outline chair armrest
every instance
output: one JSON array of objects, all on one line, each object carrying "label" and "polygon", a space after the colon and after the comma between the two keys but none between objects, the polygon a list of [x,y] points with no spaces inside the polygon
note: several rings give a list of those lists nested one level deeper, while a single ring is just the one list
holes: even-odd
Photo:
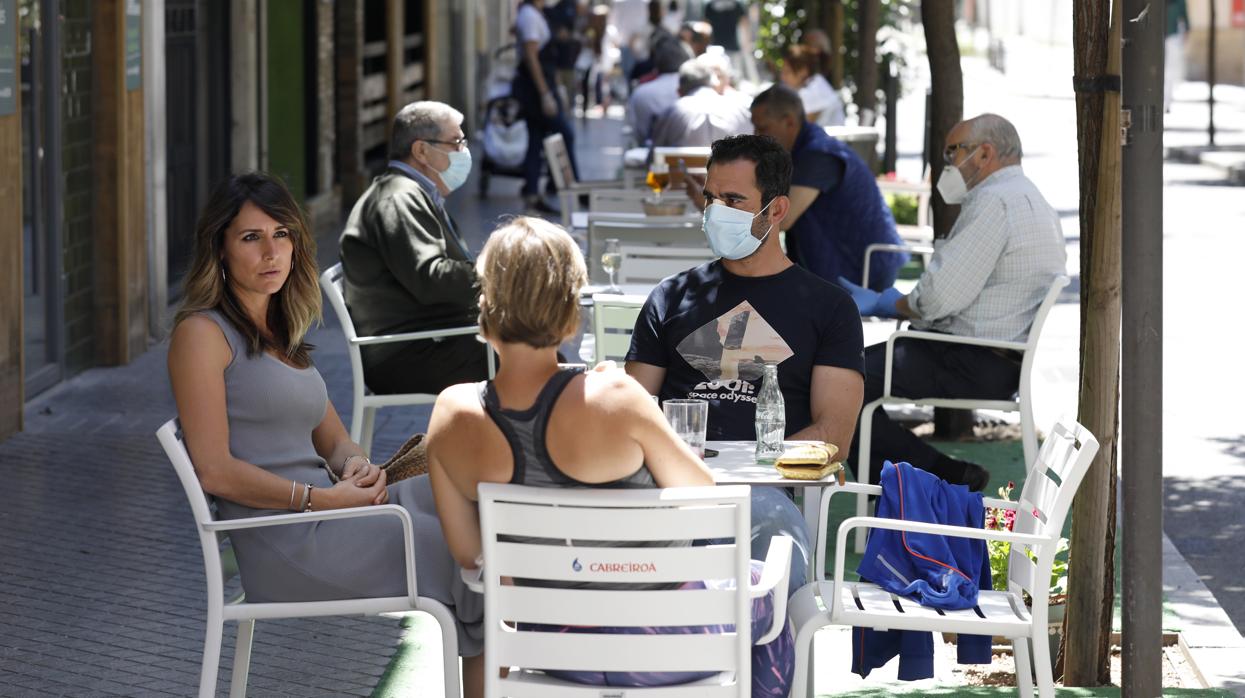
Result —
[{"label": "chair armrest", "polygon": [[474,592],[483,594],[484,590],[482,577],[483,573],[483,567],[479,567],[472,569],[460,568],[460,576],[465,585]]},{"label": "chair armrest", "polygon": [[416,581],[412,524],[409,513],[402,507],[394,504],[368,506],[295,513],[206,522],[202,525],[205,530],[216,532],[224,532],[312,522],[375,516],[396,516],[402,524],[408,596],[413,608],[416,603],[418,595]]},{"label": "chair armrest", "polygon": [[398,342],[431,339],[436,339],[457,336],[476,334],[480,331],[477,325],[459,327],[407,333],[357,337],[350,341],[355,344],[362,346]]},{"label": "chair armrest", "polygon": [[[836,536],[835,571],[835,589],[842,589],[845,558],[848,533],[855,528],[871,528],[895,530],[957,537],[1017,543],[1038,547],[1056,542],[1054,538],[1001,530],[994,530],[875,517],[851,517],[841,523]],[[834,603],[837,611],[838,600],[837,595]]]},{"label": "chair armrest", "polygon": [[873,497],[882,496],[882,486],[848,482],[845,486],[837,487],[827,487],[822,489],[817,531],[813,543],[815,547],[815,559],[814,580],[820,582],[825,580],[825,566],[826,542],[824,538],[829,527],[829,508],[832,497],[837,494],[848,494],[863,495]]},{"label": "chair armrest", "polygon": [[995,508],[1014,511],[1018,509],[1019,502],[1001,499],[983,497],[983,507]]},{"label": "chair armrest", "polygon": [[899,339],[915,339],[948,343],[1008,349],[1024,352],[1027,348],[1027,344],[1011,341],[995,340],[913,330],[900,330],[891,334],[886,343],[883,398],[894,397],[891,391],[894,348],[895,341]]},{"label": "chair armrest", "polygon": [[790,574],[791,551],[793,542],[790,536],[774,536],[770,542],[759,583],[750,587],[750,598],[757,598],[773,591],[773,614],[771,626],[765,634],[754,641],[755,646],[767,644],[779,635],[786,621],[787,590]]}]

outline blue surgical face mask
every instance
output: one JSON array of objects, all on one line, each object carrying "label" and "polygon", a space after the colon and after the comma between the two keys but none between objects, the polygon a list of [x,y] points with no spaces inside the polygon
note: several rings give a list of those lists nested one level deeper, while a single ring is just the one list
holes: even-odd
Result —
[{"label": "blue surgical face mask", "polygon": [[752,221],[769,207],[773,200],[754,215],[746,211],[735,209],[720,203],[713,203],[706,207],[703,218],[703,229],[710,247],[714,254],[729,260],[738,260],[746,258],[756,252],[772,230],[773,224],[759,240],[752,235]]},{"label": "blue surgical face mask", "polygon": [[440,176],[444,184],[450,191],[454,191],[465,183],[470,173],[472,165],[470,150],[448,151],[449,164],[446,170],[441,172]]}]

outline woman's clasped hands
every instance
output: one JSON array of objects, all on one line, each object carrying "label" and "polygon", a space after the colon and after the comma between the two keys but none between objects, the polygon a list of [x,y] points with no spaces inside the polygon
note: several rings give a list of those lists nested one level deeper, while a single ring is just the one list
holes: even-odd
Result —
[{"label": "woman's clasped hands", "polygon": [[361,457],[349,457],[344,464],[340,480],[332,487],[325,491],[326,506],[321,504],[321,508],[343,508],[384,504],[388,502],[387,474],[376,465]]}]

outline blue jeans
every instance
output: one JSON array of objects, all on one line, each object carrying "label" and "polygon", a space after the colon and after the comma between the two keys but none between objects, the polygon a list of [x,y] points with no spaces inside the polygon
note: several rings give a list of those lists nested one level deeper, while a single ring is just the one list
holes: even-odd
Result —
[{"label": "blue jeans", "polygon": [[[575,138],[572,126],[567,117],[560,98],[554,89],[555,100],[558,104],[558,113],[553,117],[546,117],[541,108],[540,101],[533,88],[524,86],[521,90],[516,82],[516,94],[521,106],[521,113],[527,125],[528,133],[527,149],[523,165],[524,183],[520,193],[524,196],[531,196],[539,193],[539,184],[544,156],[543,142],[545,137],[554,133],[560,133],[564,140],[570,158],[572,169],[578,178],[578,169],[575,154]],[[552,80],[548,83],[552,88],[555,84]],[[551,177],[549,184],[550,189],[553,181]]]},{"label": "blue jeans", "polygon": [[802,513],[792,500],[784,488],[765,486],[752,486],[751,491],[751,557],[755,560],[764,560],[772,538],[777,535],[788,535],[793,541],[790,575],[788,585],[788,597],[792,596],[805,582],[807,571],[812,561],[810,538]]}]

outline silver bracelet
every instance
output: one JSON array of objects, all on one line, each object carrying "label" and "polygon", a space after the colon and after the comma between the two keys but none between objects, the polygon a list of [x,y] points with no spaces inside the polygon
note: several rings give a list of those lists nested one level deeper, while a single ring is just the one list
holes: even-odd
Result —
[{"label": "silver bracelet", "polygon": [[289,502],[287,508],[290,511],[294,511],[294,497],[297,484],[293,479],[291,482],[291,490],[289,498]]},{"label": "silver bracelet", "polygon": [[311,491],[314,488],[307,482],[304,486],[304,490],[299,511],[303,512],[307,511],[310,503]]}]

